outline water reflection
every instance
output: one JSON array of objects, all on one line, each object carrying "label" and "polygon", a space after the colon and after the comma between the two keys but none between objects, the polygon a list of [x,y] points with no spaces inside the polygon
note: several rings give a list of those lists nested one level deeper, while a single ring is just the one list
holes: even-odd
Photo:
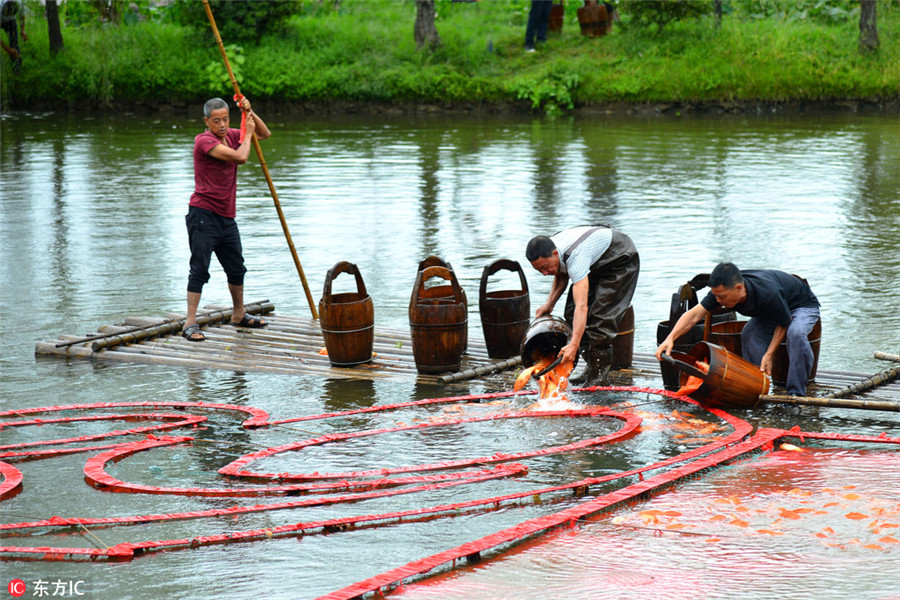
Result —
[{"label": "water reflection", "polygon": [[422,136],[423,139],[419,142],[419,156],[418,163],[421,170],[421,182],[419,186],[419,208],[421,251],[423,256],[436,255],[440,250],[440,216],[439,204],[440,181],[438,174],[441,167],[439,144],[429,136]]},{"label": "water reflection", "polygon": [[338,412],[373,406],[379,401],[373,380],[352,380],[328,379],[324,382],[322,398],[325,412]]},{"label": "water reflection", "polygon": [[52,190],[52,223],[54,231],[50,247],[52,279],[54,288],[58,289],[58,296],[56,300],[56,311],[63,311],[72,301],[71,269],[68,260],[70,249],[69,242],[70,228],[66,210],[67,192],[65,174],[65,147],[63,139],[57,139],[52,142],[51,154],[53,163],[51,176]]}]

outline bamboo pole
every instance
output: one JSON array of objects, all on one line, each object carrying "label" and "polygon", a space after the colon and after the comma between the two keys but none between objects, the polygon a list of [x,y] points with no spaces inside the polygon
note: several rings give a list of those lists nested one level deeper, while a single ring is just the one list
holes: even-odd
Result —
[{"label": "bamboo pole", "polygon": [[[318,314],[303,270],[291,237],[288,226],[281,207],[279,199],[261,149],[258,138],[254,131],[252,142],[268,185],[290,251],[305,292],[313,318],[318,319]],[[226,51],[209,5],[208,0],[203,0],[203,4],[209,20],[216,41],[219,48],[233,88],[236,95],[241,95],[240,89],[232,70]]]},{"label": "bamboo pole", "polygon": [[770,403],[800,405],[817,406],[839,408],[848,408],[900,412],[900,402],[849,399],[843,398],[816,397],[780,396],[774,395],[761,395],[759,398],[760,402]]},{"label": "bamboo pole", "polygon": [[887,353],[876,351],[874,354],[874,358],[884,360],[896,362],[900,362],[900,355]]}]

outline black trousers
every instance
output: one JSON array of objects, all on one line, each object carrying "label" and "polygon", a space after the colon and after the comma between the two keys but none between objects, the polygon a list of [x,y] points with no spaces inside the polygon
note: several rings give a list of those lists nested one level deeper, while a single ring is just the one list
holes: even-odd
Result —
[{"label": "black trousers", "polygon": [[549,19],[553,2],[550,0],[532,0],[526,29],[525,44],[526,48],[533,48],[536,42],[546,42]]},{"label": "black trousers", "polygon": [[246,271],[242,254],[242,245],[239,231],[235,220],[221,216],[213,212],[197,207],[191,206],[185,218],[191,253],[187,291],[200,293],[203,286],[210,279],[209,268],[212,254],[215,253],[217,258],[226,274],[228,283],[239,286],[243,284]]}]

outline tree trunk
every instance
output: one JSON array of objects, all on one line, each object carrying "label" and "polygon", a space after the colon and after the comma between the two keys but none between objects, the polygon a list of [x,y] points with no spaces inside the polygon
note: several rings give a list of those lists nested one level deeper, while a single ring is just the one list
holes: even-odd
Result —
[{"label": "tree trunk", "polygon": [[876,14],[877,0],[860,0],[861,10],[859,25],[860,34],[859,41],[859,45],[860,51],[865,52],[874,51],[878,49],[879,43],[877,28],[877,19]]},{"label": "tree trunk", "polygon": [[714,5],[715,27],[718,28],[721,26],[723,11],[722,0],[715,0]]},{"label": "tree trunk", "polygon": [[58,11],[57,0],[46,0],[46,13],[48,25],[49,49],[51,55],[55,55],[63,49],[63,42]]},{"label": "tree trunk", "polygon": [[416,0],[416,16],[414,32],[417,47],[420,48],[427,46],[432,48],[440,45],[441,41],[435,26],[435,0]]}]

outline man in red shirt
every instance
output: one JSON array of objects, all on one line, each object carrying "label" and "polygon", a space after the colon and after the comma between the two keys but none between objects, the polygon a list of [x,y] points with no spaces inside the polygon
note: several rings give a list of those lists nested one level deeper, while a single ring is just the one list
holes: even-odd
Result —
[{"label": "man in red shirt", "polygon": [[263,141],[272,135],[263,121],[252,111],[250,103],[246,98],[241,99],[240,107],[246,115],[246,132],[241,140],[241,130],[230,128],[228,103],[219,98],[213,98],[204,104],[204,122],[208,129],[195,137],[194,152],[195,190],[190,199],[186,220],[191,254],[187,293],[187,314],[182,336],[191,341],[201,341],[206,339],[195,319],[203,286],[209,279],[209,266],[213,252],[225,271],[233,304],[232,325],[254,328],[264,327],[267,323],[263,318],[245,314],[243,300],[243,284],[245,271],[240,235],[235,220],[237,166],[246,162],[249,157],[253,134]]}]

